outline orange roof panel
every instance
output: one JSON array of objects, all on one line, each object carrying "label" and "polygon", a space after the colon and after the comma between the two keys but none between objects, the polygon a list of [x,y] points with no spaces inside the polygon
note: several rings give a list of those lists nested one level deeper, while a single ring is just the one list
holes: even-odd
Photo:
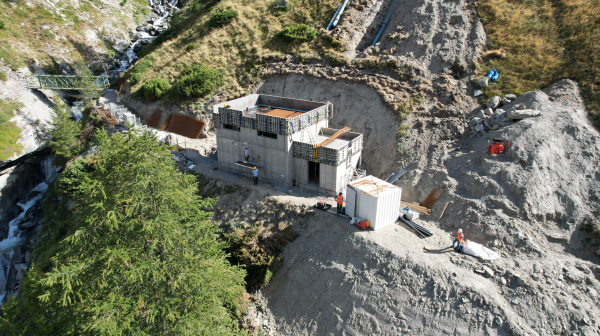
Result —
[{"label": "orange roof panel", "polygon": [[274,109],[265,114],[266,115],[284,118],[293,118],[300,115],[304,113],[305,112],[300,112],[288,110],[280,109]]}]

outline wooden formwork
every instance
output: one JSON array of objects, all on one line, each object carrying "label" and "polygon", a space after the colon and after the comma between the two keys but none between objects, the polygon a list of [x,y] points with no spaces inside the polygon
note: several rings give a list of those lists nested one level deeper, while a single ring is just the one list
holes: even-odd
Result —
[{"label": "wooden formwork", "polygon": [[330,165],[337,166],[343,161],[343,148],[339,150],[323,147],[317,148],[317,154],[316,159],[314,155],[316,145],[295,141],[294,140],[292,147],[293,156],[299,158],[307,160],[326,164]]}]

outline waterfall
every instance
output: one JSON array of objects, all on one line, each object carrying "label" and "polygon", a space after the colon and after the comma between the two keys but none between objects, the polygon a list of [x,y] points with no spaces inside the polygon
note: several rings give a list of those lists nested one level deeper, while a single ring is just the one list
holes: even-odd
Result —
[{"label": "waterfall", "polygon": [[37,195],[24,203],[19,203],[18,205],[22,210],[18,216],[9,223],[9,232],[7,238],[1,241],[0,242],[0,307],[7,293],[6,287],[11,264],[11,260],[14,253],[14,249],[18,247],[24,243],[26,237],[21,237],[21,232],[18,227],[19,224],[26,214],[28,210],[38,202],[43,196],[48,186],[44,181],[31,190],[34,191],[39,192]]}]

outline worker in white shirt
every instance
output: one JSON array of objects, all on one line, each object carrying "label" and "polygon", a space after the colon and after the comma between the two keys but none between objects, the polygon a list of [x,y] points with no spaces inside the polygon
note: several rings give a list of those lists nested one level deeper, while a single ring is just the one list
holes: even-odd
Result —
[{"label": "worker in white shirt", "polygon": [[257,185],[258,181],[258,170],[256,166],[254,166],[253,171],[252,169],[253,175],[254,185]]},{"label": "worker in white shirt", "polygon": [[247,145],[244,150],[244,158],[246,162],[249,160],[249,148]]}]

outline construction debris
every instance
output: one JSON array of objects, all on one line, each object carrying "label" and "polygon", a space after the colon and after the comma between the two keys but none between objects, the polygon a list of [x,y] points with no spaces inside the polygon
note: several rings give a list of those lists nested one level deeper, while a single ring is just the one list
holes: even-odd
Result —
[{"label": "construction debris", "polygon": [[433,235],[430,231],[412,221],[407,219],[404,215],[402,215],[398,217],[400,220],[409,226],[414,230],[422,237],[424,238],[429,237]]}]

